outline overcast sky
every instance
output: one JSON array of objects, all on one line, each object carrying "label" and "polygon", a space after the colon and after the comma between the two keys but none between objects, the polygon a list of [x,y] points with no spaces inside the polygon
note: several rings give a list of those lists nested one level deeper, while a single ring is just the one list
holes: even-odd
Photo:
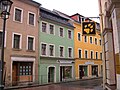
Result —
[{"label": "overcast sky", "polygon": [[98,1],[99,0],[33,0],[38,2],[43,5],[41,6],[50,10],[53,10],[54,9],[62,12],[68,15],[72,15],[78,13],[86,17],[98,17],[99,16]]}]

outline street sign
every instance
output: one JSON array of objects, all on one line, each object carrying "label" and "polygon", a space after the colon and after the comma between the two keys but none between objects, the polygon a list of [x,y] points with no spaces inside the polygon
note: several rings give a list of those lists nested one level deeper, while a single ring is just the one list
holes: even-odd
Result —
[{"label": "street sign", "polygon": [[86,22],[82,22],[82,34],[85,35],[95,35],[96,33],[96,23],[92,21],[87,21],[89,22],[84,21]]}]

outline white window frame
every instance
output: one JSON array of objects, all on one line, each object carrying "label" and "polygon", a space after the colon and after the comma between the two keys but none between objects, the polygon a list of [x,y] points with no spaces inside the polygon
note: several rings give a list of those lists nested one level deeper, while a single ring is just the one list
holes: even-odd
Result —
[{"label": "white window frame", "polygon": [[[96,45],[98,45],[98,40],[95,36],[94,41],[95,46]],[[97,40],[97,44],[96,44],[95,39]]]},{"label": "white window frame", "polygon": [[[100,38],[99,40],[99,44],[101,47],[102,43],[102,41]],[[101,40],[101,44],[100,45],[100,40]]]},{"label": "white window frame", "polygon": [[[79,31],[77,34],[77,39],[78,41],[82,41],[82,35]],[[78,34],[80,34],[80,40],[78,40]]]},{"label": "white window frame", "polygon": [[78,59],[79,57],[79,50],[81,50],[81,59],[82,57],[82,49],[80,48],[78,48]]},{"label": "white window frame", "polygon": [[62,36],[60,36],[60,28],[63,28],[63,38],[66,37],[64,35],[65,31],[64,33],[64,27],[59,27],[59,35],[61,38]]},{"label": "white window frame", "polygon": [[95,60],[96,58],[96,53],[97,51],[97,59],[100,59],[98,58],[99,56],[99,54],[97,50],[96,52],[95,50]]},{"label": "white window frame", "polygon": [[86,36],[87,41],[85,42],[85,35],[84,38],[84,43],[86,43],[88,42],[88,36]]},{"label": "white window frame", "polygon": [[[4,47],[6,47],[6,42],[7,44],[6,40],[7,42],[7,31],[5,31],[5,35],[4,42]],[[4,33],[3,32],[3,30],[0,30],[0,32]]]},{"label": "white window frame", "polygon": [[54,29],[53,27],[53,32],[54,34],[50,34],[52,35],[55,35],[55,31],[55,25],[51,23],[49,23],[49,35],[50,33],[50,25],[53,25]]},{"label": "white window frame", "polygon": [[[49,44],[42,42],[41,41],[40,48],[41,56],[48,56],[48,47],[47,49],[48,45]],[[46,55],[42,55],[42,51],[41,53],[42,48],[42,44],[46,44]]]},{"label": "white window frame", "polygon": [[28,37],[34,38],[33,39],[33,51],[35,51],[35,36],[27,35],[27,39],[26,50],[28,50]]},{"label": "white window frame", "polygon": [[[73,48],[71,47],[68,47],[68,58],[73,58]],[[71,50],[71,57],[69,57],[69,48],[71,48],[72,52]]]},{"label": "white window frame", "polygon": [[22,49],[22,34],[13,32],[12,35],[12,47],[14,50],[14,35],[20,35],[20,42],[19,45],[20,43],[19,47],[20,45],[19,49]]},{"label": "white window frame", "polygon": [[[24,22],[23,21],[23,9],[22,9],[18,7],[14,7],[14,10],[13,21],[20,23]],[[15,18],[15,9],[17,9],[21,10],[21,21],[16,21]]]},{"label": "white window frame", "polygon": [[[28,11],[28,17],[27,21],[28,25],[35,26],[36,22],[35,24],[36,20],[36,14],[30,11]],[[29,13],[34,14],[34,25],[29,24],[29,14],[31,14]]]},{"label": "white window frame", "polygon": [[[48,33],[48,27],[49,29],[48,24],[49,23],[45,21],[41,21],[41,26],[40,24],[41,28],[41,32],[46,33]],[[46,23],[46,32],[43,32],[42,29],[42,23]]]},{"label": "white window frame", "polygon": [[90,60],[91,58],[91,52],[93,52],[93,58],[91,59],[94,59],[94,51],[92,50],[90,50]]},{"label": "white window frame", "polygon": [[[90,36],[89,40],[90,40],[90,44],[94,44],[93,43],[93,37]],[[92,38],[92,43],[91,42],[90,38]]]},{"label": "white window frame", "polygon": [[53,45],[54,46],[53,50],[54,48],[53,52],[53,56],[50,56],[50,49],[48,53],[49,53],[49,57],[55,57],[55,44],[50,44],[49,45],[48,50],[50,47],[50,45]]},{"label": "white window frame", "polygon": [[[88,55],[88,50],[85,49],[84,52],[84,58],[89,59],[88,58],[89,58]],[[87,51],[87,58],[85,57],[85,51]]]},{"label": "white window frame", "polygon": [[[64,58],[65,56],[65,47],[61,45],[59,45],[59,56],[60,58]],[[63,57],[60,56],[60,47],[63,47]]]},{"label": "white window frame", "polygon": [[[73,39],[73,38],[72,35],[73,37],[72,30],[68,29],[67,31],[67,35],[68,39]],[[71,38],[69,38],[69,36],[68,32],[71,31]]]}]

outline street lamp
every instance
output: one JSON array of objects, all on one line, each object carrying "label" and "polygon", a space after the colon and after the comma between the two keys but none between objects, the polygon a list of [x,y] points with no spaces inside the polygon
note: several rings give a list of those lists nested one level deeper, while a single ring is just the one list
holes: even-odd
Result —
[{"label": "street lamp", "polygon": [[13,2],[10,0],[0,0],[0,16],[3,20],[3,27],[2,40],[1,50],[1,54],[0,67],[0,90],[3,90],[4,88],[4,82],[3,78],[4,66],[4,43],[5,39],[4,41],[5,37],[5,32],[6,20],[9,18],[10,12],[11,7]]}]

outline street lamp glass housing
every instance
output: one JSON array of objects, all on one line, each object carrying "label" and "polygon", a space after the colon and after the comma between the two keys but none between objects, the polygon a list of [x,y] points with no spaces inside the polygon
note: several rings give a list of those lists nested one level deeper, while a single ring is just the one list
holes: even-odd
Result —
[{"label": "street lamp glass housing", "polygon": [[11,0],[0,0],[0,14],[1,18],[3,18],[8,19],[10,14],[10,10],[13,3]]}]

